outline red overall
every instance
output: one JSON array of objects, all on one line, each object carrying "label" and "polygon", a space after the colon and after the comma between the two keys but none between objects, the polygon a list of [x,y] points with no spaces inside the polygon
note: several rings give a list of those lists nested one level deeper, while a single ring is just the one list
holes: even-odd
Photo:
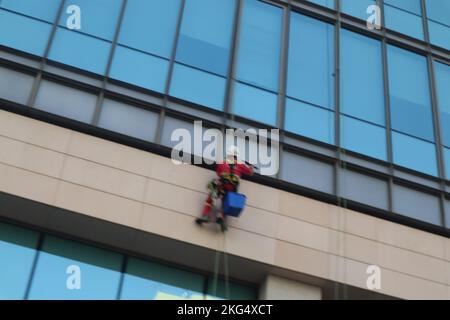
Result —
[{"label": "red overall", "polygon": [[[216,165],[216,173],[219,178],[215,180],[216,196],[214,198],[214,193],[210,192],[204,206],[202,213],[202,217],[210,218],[210,214],[213,206],[215,198],[219,198],[223,199],[227,192],[232,191],[237,192],[241,175],[253,175],[253,168],[250,166],[243,163],[226,162]],[[223,210],[219,210],[217,214],[217,219],[225,219],[225,215],[223,214]]]}]

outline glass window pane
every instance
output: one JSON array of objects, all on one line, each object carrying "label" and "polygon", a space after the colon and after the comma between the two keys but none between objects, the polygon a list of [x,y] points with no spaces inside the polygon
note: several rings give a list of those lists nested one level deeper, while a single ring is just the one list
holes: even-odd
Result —
[{"label": "glass window pane", "polygon": [[450,199],[446,199],[445,202],[445,216],[446,228],[449,229],[450,229]]},{"label": "glass window pane", "polygon": [[32,54],[40,56],[44,55],[44,53],[52,27],[52,25],[48,23],[42,22],[0,9],[0,44],[4,46],[9,47]]},{"label": "glass window pane", "polygon": [[57,61],[61,63],[73,66],[80,69],[99,74],[104,74],[106,70],[106,65],[112,43],[76,32],[71,31],[63,28],[58,28],[49,53],[49,59]]},{"label": "glass window pane", "polygon": [[47,81],[42,81],[38,92],[34,107],[52,113],[79,121],[89,123],[92,119],[97,99],[95,95],[91,94]]},{"label": "glass window pane", "polygon": [[[422,40],[424,39],[423,26],[422,17],[413,13],[392,6],[385,3],[385,15],[386,27],[393,30],[406,35]],[[418,2],[421,0],[407,0],[411,2],[417,1]]]},{"label": "glass window pane", "polygon": [[376,0],[341,0],[341,10],[345,13],[356,17],[363,20],[367,20],[369,18],[369,14],[367,13],[367,9],[370,5],[374,5],[376,4]]},{"label": "glass window pane", "polygon": [[446,0],[425,0],[430,37],[430,42],[436,45],[450,50],[450,1]]},{"label": "glass window pane", "polygon": [[428,20],[429,31],[430,35],[430,42],[435,45],[439,46],[448,50],[450,50],[450,25],[442,25],[444,24],[433,22],[435,21]]},{"label": "glass window pane", "polygon": [[[226,78],[230,53],[235,4],[235,0],[217,0],[213,1],[193,0],[186,2],[177,50],[176,61],[184,64],[176,64],[172,80],[171,95],[219,110],[223,110],[223,101],[225,92]],[[187,66],[192,66],[192,69]]]},{"label": "glass window pane", "polygon": [[328,110],[290,99],[286,99],[285,129],[289,131],[304,136],[330,144],[334,144],[334,113]]},{"label": "glass window pane", "polygon": [[394,185],[393,192],[393,208],[394,212],[416,219],[441,226],[440,209],[439,198],[422,192],[413,190],[399,185]]},{"label": "glass window pane", "polygon": [[164,92],[169,63],[167,60],[132,49],[123,47],[119,45],[116,48],[113,61],[110,72],[110,77],[122,81],[161,93]]},{"label": "glass window pane", "polygon": [[387,210],[388,208],[388,185],[386,181],[353,171],[349,170],[342,170],[342,177],[340,189],[343,197],[352,200],[375,207]]},{"label": "glass window pane", "polygon": [[436,150],[434,144],[405,135],[396,132],[392,132],[393,156],[394,163],[408,168],[435,176],[438,175],[436,159]]},{"label": "glass window pane", "polygon": [[180,5],[180,0],[155,1],[141,0],[127,1],[127,3],[118,41],[118,45],[116,48],[110,73],[110,77],[119,80],[161,93],[164,92],[168,70],[169,63],[169,59],[171,55]]},{"label": "glass window pane", "polygon": [[82,10],[82,21],[80,30],[70,30],[66,28],[66,23],[71,14],[64,11],[61,17],[58,28],[49,53],[49,59],[53,60],[98,74],[104,74],[106,70],[106,66],[110,51],[111,43],[115,33],[122,2],[121,0],[75,0],[70,3],[79,6]]},{"label": "glass window pane", "polygon": [[[166,116],[164,120],[163,130],[162,135],[161,142],[162,144],[171,148],[176,148],[176,150],[180,150],[182,147],[180,144],[181,141],[185,142],[183,136],[182,138],[176,137],[174,141],[171,141],[171,136],[174,131],[179,129],[183,129],[188,131],[190,136],[190,144],[191,150],[188,150],[187,154],[195,154],[195,160],[202,160],[203,151],[210,142],[204,140],[202,148],[194,149],[194,121],[191,122],[170,117]],[[203,131],[202,136],[208,128],[203,122],[202,127]]]},{"label": "glass window pane", "polygon": [[[40,253],[33,280],[30,292],[30,299],[34,300],[36,299],[45,300],[50,299],[67,300],[92,299],[111,300],[117,298],[121,274],[122,256],[118,254],[79,243],[61,239],[50,236],[46,236]],[[69,289],[67,285],[67,280],[70,275],[67,271],[69,266],[78,266],[80,271],[80,278],[81,290]]]},{"label": "glass window pane", "polygon": [[218,280],[215,288],[214,283],[215,279],[210,277],[208,283],[208,294],[207,299],[212,299],[210,300],[219,299],[242,300],[257,300],[257,293],[255,289],[250,287],[234,283],[228,283],[228,297],[227,294],[227,290],[225,282],[222,280]]},{"label": "glass window pane", "polygon": [[217,0],[213,1],[195,0],[186,1],[178,43],[176,59],[179,62],[224,76],[227,74],[230,51],[235,4],[235,0]]},{"label": "glass window pane", "polygon": [[126,272],[120,297],[124,300],[171,300],[186,299],[198,300],[203,299],[203,295],[204,277],[190,272],[161,265],[132,258],[128,261]]},{"label": "glass window pane", "polygon": [[131,106],[111,100],[105,100],[102,109],[99,121],[99,126],[108,129],[127,135],[148,141],[153,141],[155,136],[158,119],[158,115],[156,113],[139,108]]},{"label": "glass window pane", "polygon": [[22,73],[16,72],[6,68],[0,67],[0,98],[1,98],[23,104],[26,104],[34,81],[34,78],[28,75]]},{"label": "glass window pane", "polygon": [[381,46],[379,41],[364,36],[341,28],[341,53],[340,57],[341,61],[341,112],[348,115],[384,126],[385,122],[383,73],[381,54]]},{"label": "glass window pane", "polygon": [[433,123],[429,89],[427,63],[425,57],[388,44],[388,68],[392,125],[392,129],[434,142]]},{"label": "glass window pane", "polygon": [[233,112],[238,115],[243,117],[274,126],[276,125],[277,113],[277,95],[270,92],[236,82],[234,89],[234,93]]},{"label": "glass window pane", "polygon": [[450,149],[445,147],[443,148],[444,152],[445,169],[447,180],[450,180]]},{"label": "glass window pane", "polygon": [[118,43],[123,45],[160,56],[166,58],[170,58],[175,34],[178,15],[180,7],[180,0],[149,1],[147,0],[133,0],[127,2],[127,4],[119,36]]},{"label": "glass window pane", "polygon": [[[81,11],[81,30],[71,30],[74,32],[80,32],[98,37],[112,42],[115,33],[117,24],[122,2],[122,0],[71,0],[70,5],[76,5],[80,7]],[[73,13],[65,11],[64,9],[59,22],[60,27],[66,28],[68,19]],[[66,10],[69,4],[65,2]]]},{"label": "glass window pane", "polygon": [[37,18],[52,23],[55,21],[58,9],[60,5],[61,0],[38,0],[40,1],[32,0],[2,0],[0,3],[0,8],[3,8],[20,13],[28,16]]},{"label": "glass window pane", "polygon": [[291,18],[288,67],[287,95],[312,104],[331,109],[334,109],[334,26],[296,13],[292,13]]},{"label": "glass window pane", "polygon": [[421,5],[421,1],[419,0],[384,0],[384,3],[392,6],[415,14],[421,16],[422,14]]},{"label": "glass window pane", "polygon": [[333,193],[333,177],[334,169],[332,165],[319,161],[288,152],[284,152],[282,155],[281,164],[281,179],[295,184],[328,193]]},{"label": "glass window pane", "polygon": [[20,300],[24,298],[25,293],[31,273],[32,267],[35,257],[38,238],[38,233],[6,224],[0,223],[0,263],[1,267],[0,278],[0,300]]},{"label": "glass window pane", "polygon": [[281,42],[282,20],[283,12],[281,8],[256,0],[246,0],[243,4],[243,11],[239,44],[239,51],[237,65],[237,78],[242,81],[264,88],[275,91],[278,91],[280,53]]},{"label": "glass window pane", "polygon": [[436,22],[442,23],[443,24],[449,26],[450,22],[450,2],[447,0],[426,0],[425,2],[426,6],[427,18]]},{"label": "glass window pane", "polygon": [[162,144],[168,146],[172,148],[173,147],[177,144],[177,141],[171,141],[171,136],[173,131],[180,128],[185,129],[189,131],[192,138],[194,135],[194,125],[193,123],[177,119],[176,118],[166,117],[164,121],[163,131],[161,141]]},{"label": "glass window pane", "polygon": [[225,93],[226,79],[222,77],[178,64],[175,64],[173,73],[173,77],[171,85],[170,94],[173,96],[209,107],[218,110],[223,110],[223,102]]},{"label": "glass window pane", "polygon": [[386,141],[386,128],[378,126],[362,121],[357,120],[349,117],[341,116],[341,143],[343,148],[360,153],[364,154],[368,156],[382,160],[387,160]]},{"label": "glass window pane", "polygon": [[450,66],[448,65],[437,62],[433,64],[435,68],[436,86],[438,105],[440,113],[440,117],[442,137],[442,143],[450,148]]}]

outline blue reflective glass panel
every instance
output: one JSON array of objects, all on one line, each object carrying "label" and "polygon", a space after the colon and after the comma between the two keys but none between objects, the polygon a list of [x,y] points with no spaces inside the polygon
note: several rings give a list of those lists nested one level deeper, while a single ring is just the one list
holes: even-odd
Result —
[{"label": "blue reflective glass panel", "polygon": [[[446,176],[447,180],[450,180],[450,148],[445,148],[445,147],[443,148],[444,152],[444,156],[445,168]],[[450,217],[450,213],[449,211],[449,215]],[[449,224],[450,226],[450,222],[449,220]]]},{"label": "blue reflective glass panel", "polygon": [[[108,300],[117,298],[121,273],[122,256],[118,254],[78,243],[49,236],[46,236],[38,260],[30,292],[30,299],[53,299],[64,300],[95,299]],[[71,286],[76,284],[76,280],[69,277],[79,275],[80,290]],[[71,270],[71,266],[78,267],[79,274]]]},{"label": "blue reflective glass panel", "polygon": [[380,42],[342,28],[341,33],[341,112],[346,114],[384,126],[385,122],[383,71],[381,55],[381,47]]},{"label": "blue reflective glass panel", "polygon": [[67,29],[66,24],[72,13],[66,11],[61,17],[59,26],[48,57],[53,60],[98,74],[104,74],[111,47],[111,42],[115,33],[122,2],[121,0],[99,0],[95,1],[89,0],[75,0],[70,3],[79,6],[81,10],[81,29],[77,30],[71,30]]},{"label": "blue reflective glass panel", "polygon": [[49,58],[56,61],[98,74],[104,74],[111,46],[112,43],[76,32],[71,31],[63,28],[58,28],[57,32],[50,51]]},{"label": "blue reflective glass panel", "polygon": [[448,26],[450,25],[450,1],[446,0],[426,0],[425,2],[426,6],[427,18],[436,22],[439,22]]},{"label": "blue reflective glass panel", "polygon": [[364,154],[368,156],[382,160],[387,160],[386,141],[386,130],[385,128],[347,117],[341,115],[341,144],[343,148],[356,152]]},{"label": "blue reflective glass panel", "polygon": [[124,47],[119,45],[116,48],[113,61],[110,72],[110,77],[121,81],[126,82],[158,92],[164,92],[168,70],[169,62],[165,59],[139,51]]},{"label": "blue reflective glass panel", "polygon": [[281,42],[282,20],[283,12],[281,8],[256,0],[245,0],[243,6],[243,12],[242,16],[238,58],[237,65],[237,78],[242,81],[267,89],[278,91],[280,52]]},{"label": "blue reflective glass panel", "polygon": [[46,48],[50,33],[52,28],[51,24],[29,18],[0,9],[0,44],[9,47],[32,54],[40,56],[44,55],[45,48]]},{"label": "blue reflective glass panel", "polygon": [[334,113],[328,110],[290,99],[286,100],[285,130],[304,136],[330,144],[334,144]]},{"label": "blue reflective glass panel", "polygon": [[155,1],[141,0],[128,1],[120,31],[118,42],[119,44],[116,49],[110,73],[110,77],[158,92],[164,93],[169,64],[168,60],[171,55],[180,6],[180,0]]},{"label": "blue reflective glass panel", "polygon": [[275,126],[277,118],[277,95],[273,94],[273,93],[240,83],[236,82],[235,84],[234,93],[233,112],[240,116],[263,123]]},{"label": "blue reflective glass panel", "polygon": [[450,26],[443,25],[443,24],[428,20],[429,31],[430,35],[430,42],[435,45],[439,46],[448,50],[450,50]]},{"label": "blue reflective glass panel", "polygon": [[435,62],[434,66],[435,68],[436,86],[438,105],[440,113],[441,128],[442,138],[442,143],[448,147],[450,147],[450,66],[448,65],[437,62]]},{"label": "blue reflective glass panel", "polygon": [[156,55],[166,58],[170,58],[175,34],[180,5],[180,0],[148,1],[150,0],[133,0],[127,2],[124,16],[119,35],[118,43],[127,46]]},{"label": "blue reflective glass panel", "polygon": [[329,109],[334,109],[334,26],[296,13],[292,13],[291,18],[289,55],[288,64],[288,75],[287,92],[288,96]]},{"label": "blue reflective glass panel", "polygon": [[450,51],[450,1],[446,0],[426,0],[426,7],[428,22],[431,43],[444,48]]},{"label": "blue reflective glass panel", "polygon": [[171,300],[186,299],[199,300],[203,299],[203,295],[204,277],[190,272],[165,266],[132,258],[129,258],[127,266],[126,273],[124,277],[120,298],[124,300]]},{"label": "blue reflective glass panel", "polygon": [[5,0],[0,0],[0,8],[4,8],[22,14],[44,20],[51,23],[55,21],[58,9],[62,0]]},{"label": "blue reflective glass panel", "polygon": [[377,0],[341,0],[341,11],[347,14],[354,16],[363,20],[367,20],[371,14],[367,14],[367,10],[370,5],[375,5]]},{"label": "blue reflective glass panel", "polygon": [[222,77],[218,76],[179,64],[175,64],[173,73],[173,77],[170,91],[170,95],[215,109],[222,110],[226,84],[226,79]]},{"label": "blue reflective glass panel", "polygon": [[[384,0],[384,3],[415,14],[420,16],[422,15],[421,8],[421,1],[419,0]],[[436,0],[431,0],[434,1]]]},{"label": "blue reflective glass panel", "polygon": [[[186,1],[177,49],[176,61],[180,63],[175,66],[170,93],[174,96],[219,110],[223,110],[223,101],[226,81],[225,77],[228,71],[235,6],[235,1],[223,0],[208,1],[198,0]],[[186,66],[192,66],[192,69]]]},{"label": "blue reflective glass panel", "polygon": [[[415,38],[422,40],[424,39],[422,17],[413,13],[385,4],[384,8],[385,14],[386,27],[393,30],[398,32],[409,36]],[[407,0],[410,1],[420,1],[418,0]]]},{"label": "blue reflective glass panel", "polygon": [[31,273],[32,267],[35,257],[38,238],[38,233],[6,224],[0,223],[0,265],[1,269],[0,276],[0,300],[19,300],[24,298],[25,293]]},{"label": "blue reflective glass panel", "polygon": [[230,51],[232,31],[235,6],[235,0],[216,0],[212,1],[196,0],[191,0],[186,2],[178,43],[176,59],[179,62],[224,76],[227,74]]},{"label": "blue reflective glass panel", "polygon": [[72,30],[72,32],[79,32],[91,35],[110,41],[112,41],[115,33],[122,2],[122,0],[73,0],[65,2],[65,9],[62,14],[58,26],[66,28],[67,22],[72,20],[73,11],[68,10],[70,5],[75,5],[80,8],[81,16],[81,30]]},{"label": "blue reflective glass panel", "polygon": [[433,124],[426,58],[422,56],[388,44],[388,67],[389,83],[392,129],[434,142]]},{"label": "blue reflective glass panel", "polygon": [[394,163],[399,165],[405,167],[431,175],[437,176],[438,174],[436,159],[436,150],[434,144],[396,132],[392,132],[393,156]]}]

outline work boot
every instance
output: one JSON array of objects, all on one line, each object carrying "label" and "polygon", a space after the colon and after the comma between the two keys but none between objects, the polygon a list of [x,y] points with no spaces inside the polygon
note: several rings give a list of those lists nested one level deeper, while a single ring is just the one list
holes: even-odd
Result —
[{"label": "work boot", "polygon": [[221,217],[219,217],[216,219],[216,223],[221,226],[221,231],[224,232],[228,230],[227,224],[225,220]]},{"label": "work boot", "polygon": [[201,225],[204,223],[209,223],[210,221],[209,217],[207,216],[203,216],[198,218],[194,221],[198,224]]}]

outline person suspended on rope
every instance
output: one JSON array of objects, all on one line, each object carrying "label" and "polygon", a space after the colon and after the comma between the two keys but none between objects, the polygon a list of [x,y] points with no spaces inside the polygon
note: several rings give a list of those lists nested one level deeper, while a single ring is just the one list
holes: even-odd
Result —
[{"label": "person suspended on rope", "polygon": [[[209,193],[204,205],[201,217],[196,219],[196,223],[200,225],[204,223],[209,223],[212,219],[211,215],[215,207],[217,210],[215,222],[220,225],[222,231],[227,231],[226,213],[224,213],[223,202],[228,192],[237,192],[240,182],[241,175],[252,175],[253,173],[254,166],[239,160],[239,149],[233,145],[228,148],[225,161],[216,165],[216,171],[217,177],[208,183],[207,187]],[[219,199],[223,201],[219,209],[216,204]]]}]

